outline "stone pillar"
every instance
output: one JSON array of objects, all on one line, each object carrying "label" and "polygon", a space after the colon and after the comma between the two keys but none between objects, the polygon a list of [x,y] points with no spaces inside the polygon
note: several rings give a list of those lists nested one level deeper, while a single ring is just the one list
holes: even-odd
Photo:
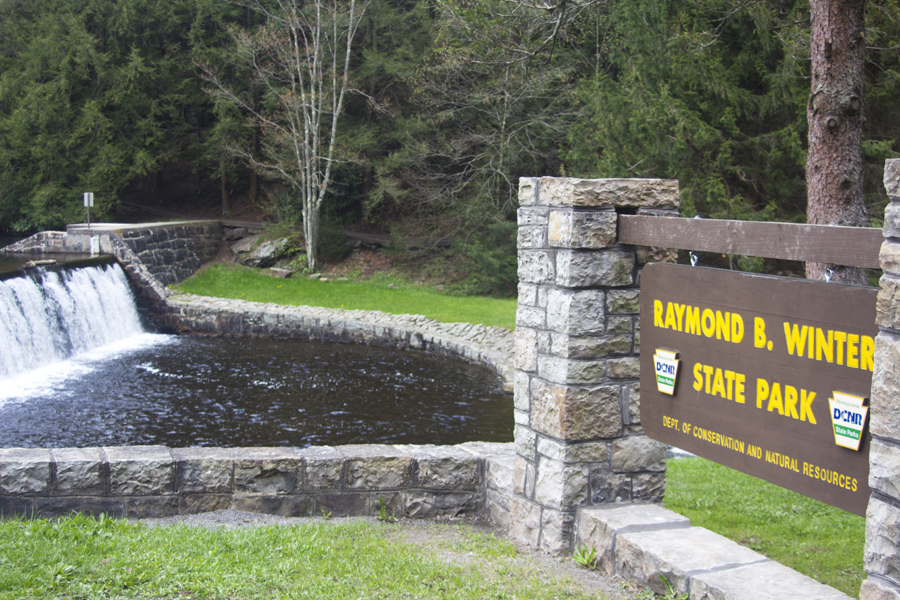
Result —
[{"label": "stone pillar", "polygon": [[869,577],[862,584],[860,600],[900,600],[900,159],[886,160],[884,182],[890,202],[885,211],[883,232],[885,239],[880,252],[880,259],[883,271],[877,303],[877,323],[881,330],[876,339],[875,360],[870,405],[870,431],[872,435],[869,458],[869,484],[873,491],[867,509],[864,567]]},{"label": "stone pillar", "polygon": [[[542,178],[521,178],[519,187],[518,238],[519,287],[516,335],[515,416],[516,449],[510,534],[551,552],[570,552],[575,511],[580,506],[619,502],[660,501],[665,489],[665,447],[643,435],[639,420],[639,267],[655,252],[616,243],[617,214],[678,214],[678,182],[674,180]],[[675,252],[660,252],[671,260]]]}]

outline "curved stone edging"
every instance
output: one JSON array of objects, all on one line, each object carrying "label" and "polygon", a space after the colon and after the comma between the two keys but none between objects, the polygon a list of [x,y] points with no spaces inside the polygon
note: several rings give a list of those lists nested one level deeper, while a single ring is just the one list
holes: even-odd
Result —
[{"label": "curved stone edging", "polygon": [[464,323],[444,323],[419,315],[395,315],[378,311],[346,310],[306,306],[289,306],[175,293],[165,299],[164,314],[160,317],[165,325],[177,331],[213,335],[253,336],[364,344],[396,348],[411,348],[441,355],[460,358],[489,368],[501,377],[506,391],[512,392],[514,373],[514,333],[501,327]]},{"label": "curved stone edging", "polygon": [[162,517],[230,509],[290,516],[349,516],[377,514],[383,505],[388,514],[420,518],[481,514],[508,493],[514,452],[513,444],[470,442],[454,446],[400,445],[356,445],[297,448],[169,448],[162,446],[45,449],[0,449],[0,516],[51,517],[77,512],[132,518]]}]

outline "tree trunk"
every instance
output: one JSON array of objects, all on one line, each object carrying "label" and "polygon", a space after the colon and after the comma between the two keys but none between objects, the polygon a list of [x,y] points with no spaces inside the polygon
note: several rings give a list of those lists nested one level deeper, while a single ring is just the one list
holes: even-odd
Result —
[{"label": "tree trunk", "polygon": [[231,212],[230,202],[230,198],[227,185],[227,175],[223,168],[220,178],[221,191],[222,209],[222,214],[225,215]]},{"label": "tree trunk", "polygon": [[[253,204],[258,200],[259,190],[259,177],[256,167],[251,164],[250,171],[250,189],[249,194],[250,200]],[[258,159],[259,149],[259,136],[258,129],[254,126],[251,139],[251,162]]]},{"label": "tree trunk", "polygon": [[[812,81],[807,111],[809,130],[809,150],[807,159],[808,223],[854,226],[869,226],[869,220],[863,196],[861,139],[864,121],[863,93],[865,40],[865,0],[811,0],[811,35]],[[866,285],[865,269],[807,262],[807,278]]]}]

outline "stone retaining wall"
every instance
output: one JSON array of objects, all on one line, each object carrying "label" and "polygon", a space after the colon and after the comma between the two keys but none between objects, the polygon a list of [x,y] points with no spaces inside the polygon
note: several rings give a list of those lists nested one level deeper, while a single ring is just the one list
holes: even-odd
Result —
[{"label": "stone retaining wall", "polygon": [[473,442],[455,446],[361,445],[301,448],[192,448],[174,449],[158,446],[58,449],[0,449],[0,516],[51,517],[76,512],[134,518],[159,517],[197,513],[229,508],[285,516],[346,516],[378,514],[382,504],[390,515],[423,518],[479,514],[488,490],[500,490],[510,475],[491,463],[501,464],[514,453],[513,445]]},{"label": "stone retaining wall", "polygon": [[173,294],[167,301],[160,320],[166,327],[175,331],[198,334],[261,337],[362,344],[394,348],[413,349],[464,360],[487,367],[501,376],[506,391],[512,391],[513,370],[512,366],[513,334],[504,328],[464,323],[443,323],[418,315],[394,315],[377,311],[341,310],[304,306],[289,306],[178,294]]}]

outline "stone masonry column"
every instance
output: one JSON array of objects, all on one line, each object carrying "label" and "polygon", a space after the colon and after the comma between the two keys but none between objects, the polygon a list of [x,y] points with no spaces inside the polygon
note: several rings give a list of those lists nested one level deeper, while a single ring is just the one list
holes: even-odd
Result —
[{"label": "stone masonry column", "polygon": [[900,159],[886,160],[884,182],[890,202],[885,211],[883,234],[885,238],[880,253],[880,260],[883,271],[877,303],[877,323],[881,330],[875,341],[875,360],[870,405],[870,431],[872,435],[869,458],[869,484],[872,489],[866,516],[866,543],[864,557],[864,567],[868,575],[861,588],[860,600],[900,600]]},{"label": "stone masonry column", "polygon": [[617,244],[617,214],[678,214],[678,182],[674,180],[543,178],[520,179],[518,223],[518,261],[519,289],[516,334],[515,417],[516,458],[513,477],[510,534],[527,543],[555,553],[570,551],[575,510],[581,506],[620,502],[661,501],[665,488],[665,447],[645,436],[639,423],[639,278],[641,265],[651,259],[672,259],[674,253]]}]

